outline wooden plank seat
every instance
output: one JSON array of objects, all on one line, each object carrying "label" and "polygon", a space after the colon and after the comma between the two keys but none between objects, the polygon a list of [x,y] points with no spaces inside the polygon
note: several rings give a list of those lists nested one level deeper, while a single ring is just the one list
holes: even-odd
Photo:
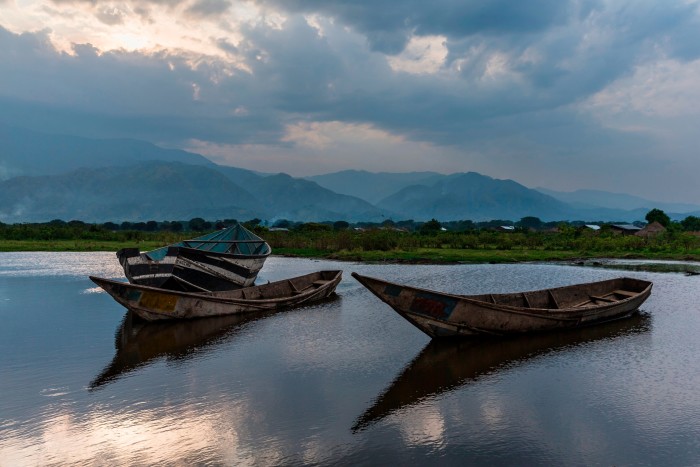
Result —
[{"label": "wooden plank seat", "polygon": [[329,280],[316,280],[302,289],[298,289],[290,280],[289,284],[292,289],[292,294],[296,295],[300,294],[313,287],[318,288],[332,281]]},{"label": "wooden plank seat", "polygon": [[627,297],[632,297],[637,295],[639,293],[635,292],[632,292],[624,290],[618,289],[612,292],[613,294],[620,295]]},{"label": "wooden plank seat", "polygon": [[597,296],[591,295],[589,296],[591,300],[601,301],[610,302],[614,302],[618,301],[617,299],[601,296]]},{"label": "wooden plank seat", "polygon": [[296,287],[292,281],[290,280],[287,281],[291,289],[291,293],[294,295],[298,295],[298,294],[302,293],[302,291],[296,288]]}]

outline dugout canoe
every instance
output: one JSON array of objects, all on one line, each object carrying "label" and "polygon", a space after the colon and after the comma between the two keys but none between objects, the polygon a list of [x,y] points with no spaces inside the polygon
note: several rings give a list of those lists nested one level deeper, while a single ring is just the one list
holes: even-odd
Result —
[{"label": "dugout canoe", "polygon": [[238,223],[230,227],[188,240],[183,241],[147,252],[142,252],[137,248],[121,248],[116,254],[126,276],[130,283],[183,291],[208,292],[234,289],[253,285],[258,274],[271,252],[270,244]]},{"label": "dugout canoe", "polygon": [[233,290],[203,293],[178,291],[134,284],[92,276],[89,278],[113,297],[116,301],[142,318],[149,321],[168,319],[181,319],[217,316],[285,309],[306,304],[326,298],[333,294],[342,277],[342,270],[323,270],[300,276],[260,285]]},{"label": "dugout canoe", "polygon": [[649,296],[652,289],[652,283],[644,280],[627,277],[532,291],[511,293],[468,295],[451,294],[404,285],[366,276],[353,272],[352,276],[400,315],[432,338],[449,337],[502,336],[576,328],[627,317],[634,313]]}]

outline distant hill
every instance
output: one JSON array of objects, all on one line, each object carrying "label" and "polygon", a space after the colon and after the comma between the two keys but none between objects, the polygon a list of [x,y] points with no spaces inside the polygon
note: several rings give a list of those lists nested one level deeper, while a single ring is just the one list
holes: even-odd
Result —
[{"label": "distant hill", "polygon": [[295,178],[283,173],[264,176],[240,169],[233,169],[229,167],[219,167],[220,171],[228,176],[254,195],[263,206],[269,206],[268,211],[274,212],[274,220],[279,219],[314,221],[343,220],[350,221],[380,221],[386,218],[387,213],[367,202],[356,197],[340,194],[322,187],[316,183],[308,180]]},{"label": "distant hill", "polygon": [[610,209],[623,210],[645,210],[645,213],[654,208],[658,208],[667,212],[682,213],[688,213],[700,211],[700,205],[683,203],[669,203],[654,201],[631,195],[622,193],[617,193],[595,190],[587,190],[583,189],[570,192],[563,192],[551,190],[543,188],[537,188],[538,191],[553,197],[574,207],[584,209],[597,209],[603,207]]},{"label": "distant hill", "polygon": [[151,161],[122,167],[98,168],[84,168],[63,174],[32,177],[22,176],[0,182],[0,221],[7,223],[26,222],[43,222],[55,219],[100,222],[112,221],[185,220],[198,217],[214,220],[228,218],[243,220],[258,218],[273,222],[278,219],[307,222],[346,220],[350,222],[412,219],[418,221],[434,218],[443,221],[469,219],[477,221],[495,219],[517,220],[526,216],[534,216],[544,220],[593,220],[630,222],[643,219],[648,210],[640,209],[628,211],[604,208],[576,208],[510,180],[498,180],[475,173],[456,174],[438,177],[438,182],[406,187],[375,205],[355,197],[336,193],[308,180],[295,178],[285,174],[265,175],[246,170],[212,164],[202,165]]},{"label": "distant hill", "polygon": [[17,177],[0,183],[0,220],[7,222],[29,221],[38,222],[55,219],[70,220],[75,219],[89,222],[167,220],[190,219],[194,217],[228,218],[245,217],[251,218],[257,215],[246,206],[257,205],[254,197],[219,173],[209,168],[178,163],[151,162],[127,167],[115,167],[108,169],[80,169],[66,174],[35,177]]},{"label": "distant hill", "polygon": [[314,181],[323,187],[338,193],[357,197],[374,204],[406,187],[413,185],[428,185],[447,176],[434,172],[423,172],[391,173],[385,172],[375,173],[357,170],[347,170],[328,174],[304,177],[308,180]]},{"label": "distant hill", "polygon": [[0,180],[22,175],[31,176],[60,174],[83,168],[126,166],[144,162],[148,160],[186,163],[196,165],[212,165],[211,161],[200,155],[180,150],[164,149],[147,142],[125,139],[91,139],[74,136],[48,134],[10,126],[0,123]]},{"label": "distant hill", "polygon": [[254,190],[262,178],[271,174],[262,174],[250,170],[229,166],[215,165],[214,168],[218,171],[223,174],[233,182],[242,187],[252,187]]},{"label": "distant hill", "polygon": [[434,218],[443,221],[468,219],[476,221],[495,219],[505,219],[518,220],[526,216],[534,216],[546,221],[568,219],[573,213],[569,206],[549,196],[523,186],[511,180],[499,180],[472,172],[451,175],[431,184],[409,186],[377,203],[378,207],[398,213],[401,218],[419,220],[427,220]]},{"label": "distant hill", "polygon": [[[70,220],[76,219],[88,222],[168,220],[185,220],[197,217],[214,220],[228,218],[243,220],[258,218],[271,220],[281,218],[310,221],[341,220],[381,220],[381,211],[365,201],[331,192],[310,181],[296,179],[284,174],[264,177],[249,171],[217,170],[217,166],[201,166],[178,163],[148,162],[124,167],[80,169],[64,174],[33,177],[15,177],[0,183],[0,221],[7,223],[24,222],[44,222],[55,219]],[[231,180],[225,173],[234,174],[250,191]]]},{"label": "distant hill", "polygon": [[351,170],[304,178],[295,178],[285,174],[271,174],[214,164],[203,156],[184,151],[163,149],[147,142],[119,139],[103,140],[42,133],[0,124],[0,221],[9,223],[76,219],[88,222],[166,220],[185,220],[197,217],[211,219],[236,218],[242,220],[258,218],[272,222],[281,219],[304,222],[345,220],[349,222],[395,220],[490,220],[495,219],[516,220],[533,215],[545,221],[557,220],[609,221],[630,222],[642,219],[651,208],[663,209],[672,219],[680,220],[689,215],[699,215],[700,205],[660,203],[624,194],[585,190],[568,193],[530,189],[512,180],[499,180],[472,172],[443,175],[435,172],[379,173]]}]

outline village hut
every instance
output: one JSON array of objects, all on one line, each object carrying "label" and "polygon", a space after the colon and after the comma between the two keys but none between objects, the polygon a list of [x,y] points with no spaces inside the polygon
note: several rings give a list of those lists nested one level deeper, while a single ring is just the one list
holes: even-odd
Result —
[{"label": "village hut", "polygon": [[666,231],[665,227],[658,222],[659,221],[655,221],[648,224],[643,228],[635,233],[635,235],[647,238],[648,237],[652,237],[660,234]]},{"label": "village hut", "polygon": [[600,225],[592,224],[586,224],[577,227],[577,231],[578,231],[585,234],[586,235],[592,235],[599,234],[601,230],[601,226]]},{"label": "village hut", "polygon": [[632,224],[611,224],[610,227],[612,231],[624,235],[633,235],[642,229]]}]

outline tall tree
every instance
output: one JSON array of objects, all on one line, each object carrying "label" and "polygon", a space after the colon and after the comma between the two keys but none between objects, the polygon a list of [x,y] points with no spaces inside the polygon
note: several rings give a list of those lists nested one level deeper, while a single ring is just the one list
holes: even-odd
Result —
[{"label": "tall tree", "polygon": [[532,216],[528,216],[521,218],[517,225],[525,229],[538,229],[542,228],[543,223],[540,218]]},{"label": "tall tree", "polygon": [[693,216],[689,216],[680,222],[682,226],[684,231],[700,231],[700,218]]},{"label": "tall tree", "polygon": [[190,219],[188,223],[189,230],[194,231],[203,231],[209,229],[211,226],[211,224],[200,217]]},{"label": "tall tree", "polygon": [[425,222],[421,227],[420,229],[421,233],[434,233],[439,231],[443,228],[440,222],[433,218],[429,221]]},{"label": "tall tree", "polygon": [[646,214],[645,218],[649,224],[655,221],[658,222],[665,227],[668,227],[671,222],[670,217],[662,210],[655,208]]}]

